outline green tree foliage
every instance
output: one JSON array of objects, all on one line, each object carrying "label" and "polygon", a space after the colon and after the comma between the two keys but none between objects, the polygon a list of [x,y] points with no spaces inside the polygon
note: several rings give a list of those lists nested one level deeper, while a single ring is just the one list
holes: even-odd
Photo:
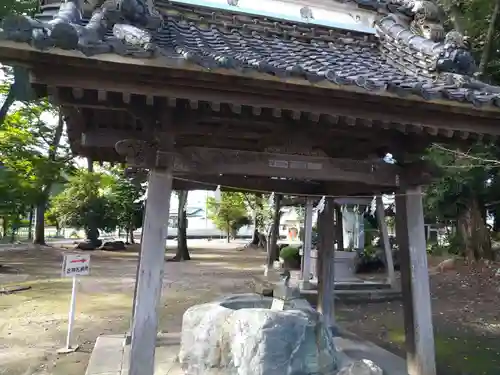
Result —
[{"label": "green tree foliage", "polygon": [[37,228],[34,242],[43,243],[43,217],[50,191],[53,183],[61,180],[61,172],[69,167],[69,150],[61,145],[64,124],[61,116],[57,122],[57,113],[45,100],[37,102],[20,104],[16,110],[6,117],[3,125],[0,129],[0,161],[3,166],[4,178],[0,179],[0,215],[10,222],[15,223],[18,217],[24,215],[30,207],[37,207],[38,212],[42,219],[37,218]]},{"label": "green tree foliage", "polygon": [[228,241],[229,242],[231,237],[235,237],[239,229],[244,226],[251,224],[248,215],[245,196],[243,193],[235,192],[221,192],[221,198],[219,203],[214,197],[209,197],[207,200],[207,205],[209,217],[219,229],[226,232]]},{"label": "green tree foliage", "polygon": [[450,219],[455,221],[459,240],[453,241],[455,245],[460,245],[458,252],[472,260],[482,258],[492,259],[494,255],[491,249],[491,243],[489,233],[486,224],[487,211],[484,205],[496,195],[495,187],[498,179],[498,168],[500,164],[496,163],[495,155],[496,148],[492,145],[477,144],[465,152],[455,149],[450,149],[437,145],[433,146],[429,151],[427,156],[441,167],[441,177],[426,189],[425,203],[427,216],[441,221]]},{"label": "green tree foliage", "polygon": [[[431,219],[445,220],[450,219],[456,223],[458,238],[451,242],[460,247],[455,250],[466,256],[471,260],[481,258],[493,258],[490,237],[486,224],[487,211],[485,204],[499,197],[497,186],[500,186],[497,161],[499,157],[498,146],[494,144],[479,143],[466,149],[452,148],[434,145],[425,156],[441,167],[442,177],[427,189],[425,199],[427,216]],[[457,30],[467,35],[472,50],[479,64],[478,78],[497,84],[500,82],[500,56],[498,52],[500,47],[500,31],[499,24],[500,0],[439,0],[448,17],[448,28]]]},{"label": "green tree foliage", "polygon": [[469,38],[469,42],[479,64],[480,74],[481,78],[487,78],[493,81],[498,82],[500,78],[500,61],[498,51],[500,47],[500,29],[497,27],[500,7],[500,0],[441,0],[438,1],[445,11],[448,17],[447,28],[458,30]]},{"label": "green tree foliage", "polygon": [[269,194],[255,193],[242,193],[244,197],[247,211],[251,213],[254,231],[250,244],[255,245],[264,245],[260,243],[262,238],[260,234],[266,233],[266,229],[270,224],[272,220],[272,212],[271,208],[269,204]]},{"label": "green tree foliage", "polygon": [[34,0],[3,0],[0,4],[0,20],[3,20],[4,17],[9,14],[16,14],[33,15],[37,12],[39,2]]},{"label": "green tree foliage", "polygon": [[112,188],[109,185],[110,177],[99,173],[91,173],[83,170],[79,170],[69,179],[65,189],[59,194],[52,199],[52,209],[61,224],[73,227],[82,228],[86,231],[87,237],[90,242],[96,242],[100,233],[94,233],[94,228],[105,231],[111,231],[117,228],[118,224],[115,207],[115,202],[110,197]]},{"label": "green tree foliage", "polygon": [[145,189],[142,182],[134,178],[130,178],[126,177],[121,169],[112,170],[112,180],[109,186],[109,191],[107,196],[110,201],[109,208],[113,210],[116,221],[118,227],[126,231],[129,243],[134,243],[133,231],[142,226],[144,207],[143,197],[144,199]]},{"label": "green tree foliage", "polygon": [[[0,84],[0,97],[3,97],[3,102],[0,109],[0,127],[16,99],[14,83],[14,79],[12,73],[12,68],[7,66],[1,66],[6,79]],[[39,5],[39,1],[33,0],[3,0],[0,4],[0,21],[4,19],[6,15],[13,14],[20,14],[32,16],[37,12]]]}]

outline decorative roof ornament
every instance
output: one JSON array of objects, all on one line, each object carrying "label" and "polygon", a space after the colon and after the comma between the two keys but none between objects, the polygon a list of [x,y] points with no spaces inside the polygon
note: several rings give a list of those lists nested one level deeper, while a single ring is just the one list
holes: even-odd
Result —
[{"label": "decorative roof ornament", "polygon": [[[434,0],[353,0],[358,4],[373,8],[383,15],[375,24],[376,31],[381,41],[381,49],[389,62],[399,66],[406,66],[405,61],[419,60],[417,66],[423,66],[422,70],[411,73],[429,76],[434,76],[444,73],[450,73],[469,76],[473,75],[477,69],[474,59],[469,49],[466,37],[454,30],[446,33],[444,27],[444,13]],[[416,57],[417,53],[423,57]]]},{"label": "decorative roof ornament", "polygon": [[[35,47],[41,49],[56,47],[67,50],[79,50],[87,56],[106,53],[114,53],[124,55],[136,55],[140,57],[152,57],[156,51],[156,46],[153,42],[153,36],[150,30],[159,30],[163,25],[163,17],[155,8],[152,0],[119,0],[97,1],[91,17],[86,25],[82,24],[83,3],[78,0],[66,0],[61,5],[55,17],[59,22],[41,22],[24,15],[10,15],[5,17],[2,22],[3,31],[1,36],[6,39],[21,42],[29,42]],[[109,32],[113,33],[113,38],[105,37]],[[135,51],[131,52],[128,47],[134,47]]]},{"label": "decorative roof ornament", "polygon": [[239,0],[227,0],[227,4],[230,6],[236,6],[237,8],[239,1]]},{"label": "decorative roof ornament", "polygon": [[303,20],[307,22],[314,19],[313,13],[311,8],[307,6],[305,6],[300,9],[300,15]]}]

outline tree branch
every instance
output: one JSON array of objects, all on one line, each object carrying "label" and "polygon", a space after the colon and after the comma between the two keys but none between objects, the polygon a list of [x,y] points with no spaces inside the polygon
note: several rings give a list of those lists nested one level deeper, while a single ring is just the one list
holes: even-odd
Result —
[{"label": "tree branch", "polygon": [[448,15],[453,25],[454,29],[462,35],[466,35],[466,29],[465,20],[462,13],[457,5],[451,0],[442,0],[440,1],[444,8],[448,11]]},{"label": "tree branch", "polygon": [[493,39],[494,38],[496,25],[500,11],[500,0],[496,0],[486,36],[479,66],[478,77],[480,79],[484,78],[488,66],[491,58],[491,54]]}]

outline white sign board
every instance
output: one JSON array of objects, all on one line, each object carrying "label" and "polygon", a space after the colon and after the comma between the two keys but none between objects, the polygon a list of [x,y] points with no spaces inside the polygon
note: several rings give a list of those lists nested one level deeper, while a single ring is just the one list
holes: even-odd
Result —
[{"label": "white sign board", "polygon": [[62,267],[62,276],[64,277],[85,276],[90,274],[90,254],[65,254]]},{"label": "white sign board", "polygon": [[301,169],[301,170],[305,169],[310,170],[321,170],[324,164],[320,163],[300,161],[288,160],[283,160],[269,159],[268,162],[269,167],[275,168],[292,169]]}]

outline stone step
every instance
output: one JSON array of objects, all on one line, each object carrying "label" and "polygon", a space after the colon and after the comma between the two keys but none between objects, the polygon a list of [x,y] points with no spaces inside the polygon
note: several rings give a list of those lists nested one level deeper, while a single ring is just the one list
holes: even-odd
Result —
[{"label": "stone step", "polygon": [[[334,296],[336,301],[344,303],[365,303],[384,302],[402,299],[401,291],[397,289],[384,289],[374,290],[366,289],[364,290],[336,290]],[[317,290],[301,290],[301,296],[308,301],[311,305],[316,306],[317,304]]]},{"label": "stone step", "polygon": [[[335,290],[383,290],[390,289],[391,285],[387,283],[383,282],[379,282],[357,281],[339,281],[335,283]],[[316,285],[312,284],[312,290],[316,289]]]}]

